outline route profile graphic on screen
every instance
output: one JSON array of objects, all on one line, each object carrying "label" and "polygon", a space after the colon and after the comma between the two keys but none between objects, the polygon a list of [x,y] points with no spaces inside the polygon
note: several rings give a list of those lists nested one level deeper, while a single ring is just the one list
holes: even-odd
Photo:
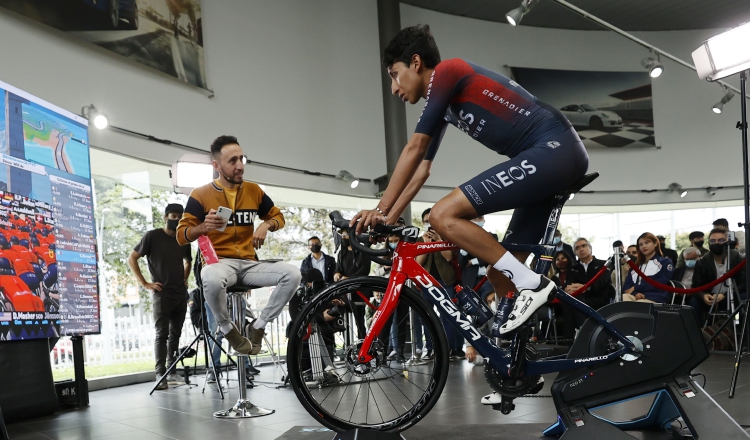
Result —
[{"label": "route profile graphic on screen", "polygon": [[96,243],[88,139],[88,121],[83,118],[0,81],[0,101],[3,111],[0,121],[0,341],[100,333],[100,310],[97,277]]}]

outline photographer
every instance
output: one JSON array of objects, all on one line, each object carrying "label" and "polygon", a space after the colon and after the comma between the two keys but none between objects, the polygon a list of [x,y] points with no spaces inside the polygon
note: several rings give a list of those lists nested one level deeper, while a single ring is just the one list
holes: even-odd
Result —
[{"label": "photographer", "polygon": [[[730,242],[729,232],[722,228],[714,228],[709,235],[709,253],[701,257],[695,265],[692,282],[693,286],[703,286],[721,277],[729,270],[739,265],[742,259],[739,253]],[[715,311],[717,307],[726,310],[727,305],[726,297],[729,292],[729,282],[736,281],[737,291],[742,297],[745,291],[745,271],[743,270],[730,279],[714,287],[709,291],[700,292],[691,296],[689,303],[695,310],[700,323],[705,321],[706,315],[712,304],[716,304]]]},{"label": "photographer", "polygon": [[[334,368],[333,361],[335,354],[335,334],[347,330],[341,315],[348,310],[345,300],[334,299],[324,305],[324,311],[315,319],[317,327],[326,347],[330,364],[326,363],[325,358],[321,359],[324,368],[329,371],[329,380],[338,382],[338,376],[332,371]],[[291,329],[291,325],[303,307],[319,293],[326,285],[322,275],[318,269],[311,269],[303,274],[303,285],[298,289],[289,302],[289,312],[291,320],[287,329],[287,334]],[[310,370],[313,366],[308,344],[304,344],[300,367],[302,371]]]}]

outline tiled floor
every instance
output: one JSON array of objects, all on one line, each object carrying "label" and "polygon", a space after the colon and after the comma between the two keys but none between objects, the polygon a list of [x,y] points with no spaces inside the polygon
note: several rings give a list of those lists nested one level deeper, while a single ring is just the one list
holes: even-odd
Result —
[{"label": "tiled floor", "polygon": [[[90,407],[80,410],[60,412],[52,415],[7,426],[12,440],[72,440],[88,439],[121,440],[247,438],[255,440],[273,440],[294,426],[319,426],[300,405],[291,389],[276,389],[260,385],[248,391],[249,398],[259,406],[275,409],[275,414],[261,418],[238,421],[213,419],[212,412],[232,406],[237,397],[236,382],[230,382],[231,387],[225,400],[220,400],[217,392],[207,388],[203,395],[200,388],[172,388],[149,395],[151,383],[129,386],[90,393]],[[478,400],[489,392],[482,369],[465,362],[452,362],[448,383],[438,403],[421,424],[444,425],[548,423],[555,422],[555,412],[550,398],[516,399],[516,411],[507,416],[481,405]],[[750,359],[745,361],[740,373],[736,395],[732,400],[727,397],[734,358],[726,355],[713,355],[696,370],[705,373],[707,377],[706,390],[742,425],[750,425]],[[260,377],[269,381],[274,373],[271,367],[265,367]],[[546,394],[554,376],[549,376],[542,394]]]}]

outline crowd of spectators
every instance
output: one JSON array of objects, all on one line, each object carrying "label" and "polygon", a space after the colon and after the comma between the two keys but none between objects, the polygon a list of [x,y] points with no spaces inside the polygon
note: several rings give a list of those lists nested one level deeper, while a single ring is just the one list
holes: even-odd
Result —
[{"label": "crowd of spectators", "polygon": [[[590,241],[583,236],[570,243],[565,243],[558,229],[553,238],[554,251],[553,260],[548,277],[560,287],[594,309],[602,307],[616,300],[616,287],[619,283],[623,301],[688,304],[694,308],[701,322],[706,320],[710,312],[728,309],[727,298],[731,284],[738,300],[743,299],[745,281],[743,272],[711,289],[690,295],[676,295],[647,283],[627,262],[626,258],[631,259],[642,273],[661,284],[684,288],[705,285],[721,276],[742,260],[736,240],[731,238],[726,219],[717,219],[707,237],[701,230],[689,233],[690,246],[675,250],[668,247],[664,236],[646,232],[640,235],[634,243],[627,245],[618,239],[612,245],[627,257],[606,266],[607,273],[594,281],[583,291],[579,291],[596,276],[607,262],[594,255]],[[457,285],[475,287],[485,277],[488,264],[463,250],[437,252],[417,257],[417,261],[454,297]],[[318,237],[309,238],[310,255],[303,260],[301,271],[317,268],[325,271],[326,282],[370,274],[389,277],[390,266],[378,266],[371,272],[369,263],[362,255],[352,251],[348,237],[344,234],[341,248],[335,259],[322,253]],[[397,309],[381,336],[384,346],[388,347],[389,359],[403,361],[405,342],[412,337],[406,334],[409,330],[408,308]],[[562,340],[572,340],[586,317],[567,305],[555,305],[555,314],[546,307],[539,315],[546,314],[558,318]],[[477,355],[443,315],[441,321],[445,330],[452,359],[466,358],[476,362]],[[430,335],[424,336],[423,324],[416,318],[413,331],[416,339],[416,355],[428,361],[434,357]],[[353,306],[359,337],[363,337],[372,320],[375,310],[355,299]],[[418,241],[425,242],[441,241],[441,237],[430,225],[430,208],[422,212],[423,234]],[[481,286],[476,293],[491,307],[496,308],[496,295],[488,281]],[[371,304],[377,308],[382,298],[382,292],[369,292]],[[395,249],[399,236],[390,236],[387,245]],[[482,216],[471,220],[482,228],[486,222]],[[615,278],[614,264],[620,265],[620,279]],[[489,335],[490,322],[479,330]],[[493,240],[498,240],[497,234],[489,233]]]}]

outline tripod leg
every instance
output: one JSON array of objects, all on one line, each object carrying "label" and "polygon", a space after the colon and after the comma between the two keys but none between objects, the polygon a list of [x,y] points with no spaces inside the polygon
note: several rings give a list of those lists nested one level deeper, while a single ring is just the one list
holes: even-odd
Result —
[{"label": "tripod leg", "polygon": [[[200,335],[197,335],[189,345],[183,349],[183,351],[179,353],[179,356],[170,364],[162,378],[166,379],[170,372],[174,371],[178,363],[184,359],[185,355],[189,350],[194,345],[198,343],[200,339]],[[160,382],[154,383],[154,385],[149,394],[153,394],[153,393]]]},{"label": "tripod leg", "polygon": [[734,395],[739,371],[740,363],[743,356],[742,343],[745,337],[745,334],[747,329],[749,313],[747,313],[747,301],[743,305],[738,308],[738,310],[744,306],[745,306],[745,315],[742,324],[741,334],[739,339],[739,343],[736,347],[736,351],[735,362],[728,397],[733,399]]}]

